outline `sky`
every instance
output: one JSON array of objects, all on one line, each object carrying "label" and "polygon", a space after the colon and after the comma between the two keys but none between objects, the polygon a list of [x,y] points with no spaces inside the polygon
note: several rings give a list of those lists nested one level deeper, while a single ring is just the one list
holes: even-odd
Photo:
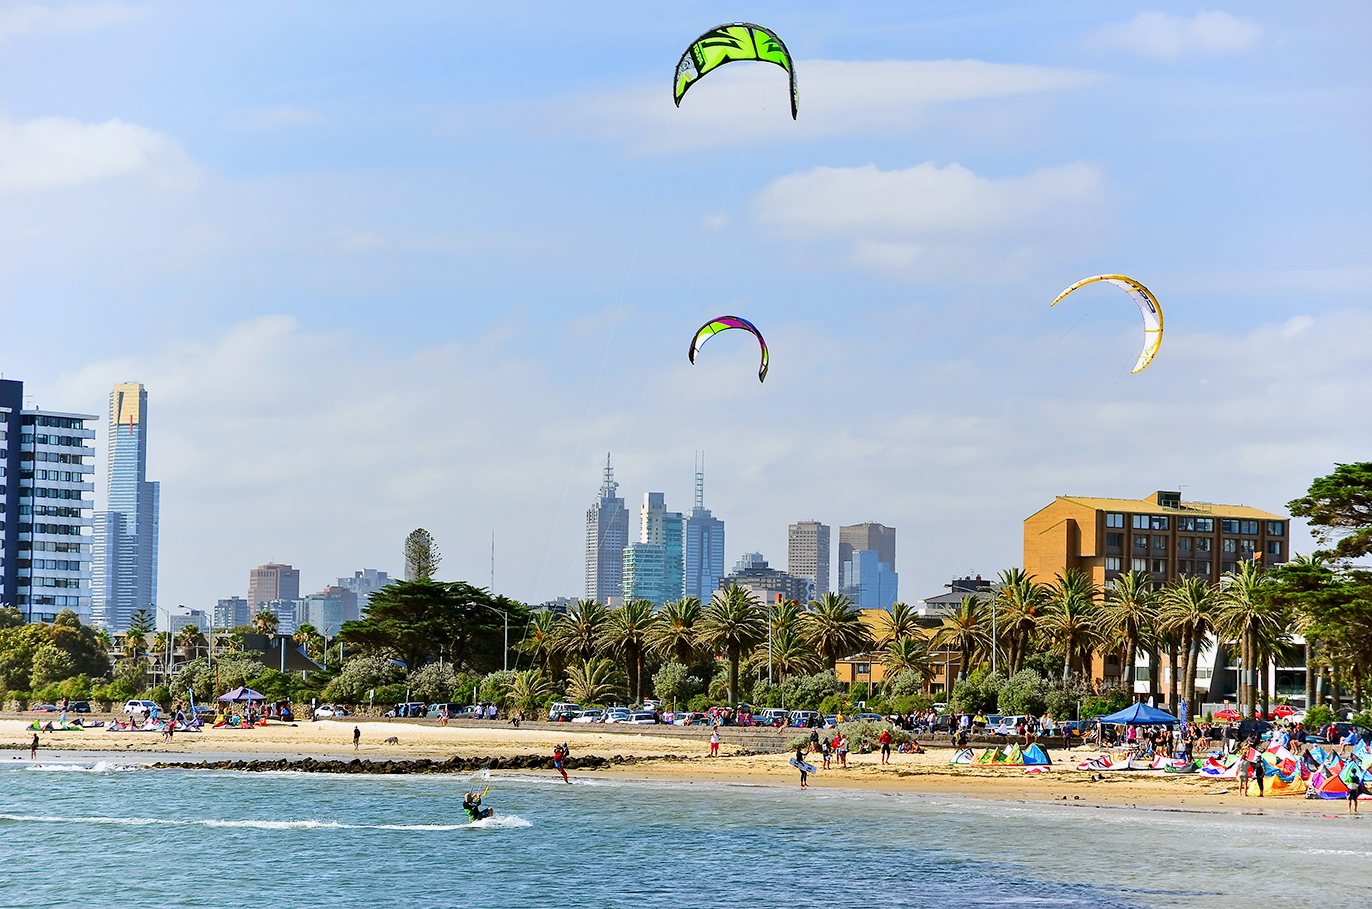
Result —
[{"label": "sky", "polygon": [[[789,522],[894,525],[902,600],[934,595],[952,578],[1020,565],[1023,520],[1059,495],[1143,497],[1157,490],[1278,511],[1336,464],[1369,457],[1372,380],[1372,182],[1369,178],[1372,8],[1359,3],[793,3],[270,3],[0,3],[0,372],[24,381],[33,407],[104,415],[112,383],[139,380],[149,392],[149,478],[161,481],[160,604],[200,607],[246,591],[249,568],[272,560],[294,564],[309,592],[365,566],[400,573],[404,534],[423,526],[438,539],[444,577],[488,584],[494,535],[496,590],[527,602],[583,594],[584,513],[596,496],[607,451],[631,511],[650,490],[689,510],[696,452],[706,456],[706,505],[727,522],[727,563],[752,550],[784,568]],[[677,57],[706,28],[738,19],[763,23],[784,38],[796,61],[801,109],[791,121],[783,70],[738,62],[708,75],[675,108],[670,88]],[[1165,311],[1166,337],[1151,367],[1130,375],[1143,340],[1138,311],[1121,292],[1099,283],[1050,308],[1057,293],[1080,277],[1124,272],[1149,285]],[[756,343],[739,331],[712,338],[692,367],[685,355],[694,328],[726,312],[753,320],[770,342],[771,372],[758,383]],[[97,440],[97,504],[104,500],[104,429]]]}]

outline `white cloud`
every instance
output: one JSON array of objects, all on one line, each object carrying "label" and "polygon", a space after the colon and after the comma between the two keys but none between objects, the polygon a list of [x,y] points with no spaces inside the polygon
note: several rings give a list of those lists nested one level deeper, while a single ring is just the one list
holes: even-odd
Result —
[{"label": "white cloud", "polygon": [[[781,235],[804,241],[837,241],[846,244],[854,261],[889,270],[906,270],[934,257],[940,261],[931,267],[966,266],[968,258],[979,258],[988,252],[988,244],[998,244],[1000,257],[1021,255],[1029,246],[1046,240],[1090,236],[1099,229],[1106,200],[1105,180],[1097,168],[1082,162],[1040,169],[1022,177],[983,178],[956,162],[943,167],[930,161],[904,170],[882,171],[874,165],[846,168],[822,167],[781,177],[768,184],[753,200],[757,221],[772,226]],[[1017,240],[1010,250],[1002,245],[1017,234],[1032,238]]]},{"label": "white cloud", "polygon": [[155,171],[166,177],[184,171],[189,163],[177,144],[164,134],[116,119],[99,124],[87,124],[65,117],[46,117],[16,124],[0,120],[0,192],[35,192],[79,186],[135,173]]},{"label": "white cloud", "polygon": [[1213,52],[1241,50],[1254,45],[1261,36],[1261,28],[1256,24],[1220,11],[1201,11],[1189,19],[1157,11],[1143,11],[1128,22],[1098,29],[1088,39],[1088,43],[1119,47],[1139,54],[1172,58],[1191,50]]},{"label": "white cloud", "polygon": [[777,66],[741,64],[719,68],[693,87],[677,109],[671,103],[669,86],[654,83],[559,104],[566,112],[552,114],[564,127],[595,132],[625,142],[638,152],[675,152],[788,138],[821,138],[852,134],[905,132],[918,124],[932,106],[1050,92],[1089,84],[1099,77],[1083,70],[967,60],[853,62],[803,59],[796,64],[800,93],[800,115],[794,122],[790,116],[787,76]]},{"label": "white cloud", "polygon": [[45,6],[29,4],[11,6],[0,11],[0,40],[13,36],[34,35],[52,35],[95,30],[144,17],[149,13],[148,9],[129,6],[119,2],[103,2],[91,4],[71,4],[56,6]]},{"label": "white cloud", "polygon": [[285,128],[322,122],[324,118],[318,111],[286,105],[276,107],[256,110],[234,121],[239,128],[252,131],[260,131]]}]

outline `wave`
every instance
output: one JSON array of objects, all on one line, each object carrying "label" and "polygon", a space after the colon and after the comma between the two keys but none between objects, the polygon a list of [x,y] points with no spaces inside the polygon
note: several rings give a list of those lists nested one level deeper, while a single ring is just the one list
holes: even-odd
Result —
[{"label": "wave", "polygon": [[357,830],[368,829],[402,831],[449,831],[466,828],[515,828],[532,826],[531,822],[514,815],[498,816],[474,822],[451,824],[350,824],[333,821],[305,820],[261,820],[171,819],[136,817],[114,817],[102,816],[68,817],[33,815],[0,814],[0,822],[29,823],[57,823],[132,826],[166,825],[171,826],[201,826],[215,828],[241,828],[271,830]]},{"label": "wave", "polygon": [[100,760],[91,765],[77,764],[31,764],[23,766],[23,770],[39,772],[82,772],[95,773],[130,772],[144,768],[135,765],[121,764],[113,762]]}]

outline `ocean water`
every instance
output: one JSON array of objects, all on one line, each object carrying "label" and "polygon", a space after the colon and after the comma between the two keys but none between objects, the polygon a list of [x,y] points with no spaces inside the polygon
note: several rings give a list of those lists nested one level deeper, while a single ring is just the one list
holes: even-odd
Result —
[{"label": "ocean water", "polygon": [[544,775],[493,775],[486,801],[500,816],[471,826],[459,808],[462,790],[488,782],[481,776],[374,777],[149,769],[103,761],[65,759],[0,764],[0,905],[28,907],[485,907],[854,907],[1172,907],[1289,904],[1371,906],[1372,818],[1345,820],[1342,803],[1288,800],[1262,815],[1137,810],[813,788],[625,781],[581,773],[572,786]]}]

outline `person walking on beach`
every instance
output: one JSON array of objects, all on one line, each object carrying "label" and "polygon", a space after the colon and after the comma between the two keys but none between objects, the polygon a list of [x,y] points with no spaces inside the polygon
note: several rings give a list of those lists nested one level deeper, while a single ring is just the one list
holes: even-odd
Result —
[{"label": "person walking on beach", "polygon": [[820,750],[822,758],[822,767],[827,770],[831,768],[831,743],[829,738],[826,736],[821,738],[821,745]]},{"label": "person walking on beach", "polygon": [[878,739],[881,746],[881,765],[889,764],[891,749],[892,736],[889,729],[883,729]]},{"label": "person walking on beach", "polygon": [[846,769],[846,761],[849,750],[849,743],[847,738],[840,732],[837,737],[836,748],[837,755],[840,766]]},{"label": "person walking on beach", "polygon": [[804,789],[808,788],[807,777],[806,747],[803,744],[796,747],[795,758],[795,763],[800,774],[800,788]]},{"label": "person walking on beach", "polygon": [[36,760],[36,753],[39,743],[39,737],[37,733],[33,737],[31,744],[31,751],[30,756],[31,760]]},{"label": "person walking on beach", "polygon": [[353,732],[353,742],[355,751],[359,750],[361,736],[360,727],[355,726]]},{"label": "person walking on beach", "polygon": [[710,742],[710,757],[718,757],[720,740],[718,727],[718,723],[713,727]]},{"label": "person walking on beach", "polygon": [[1349,775],[1345,783],[1347,787],[1347,802],[1349,815],[1358,815],[1357,803],[1360,796],[1368,791],[1362,774],[1355,769]]}]

